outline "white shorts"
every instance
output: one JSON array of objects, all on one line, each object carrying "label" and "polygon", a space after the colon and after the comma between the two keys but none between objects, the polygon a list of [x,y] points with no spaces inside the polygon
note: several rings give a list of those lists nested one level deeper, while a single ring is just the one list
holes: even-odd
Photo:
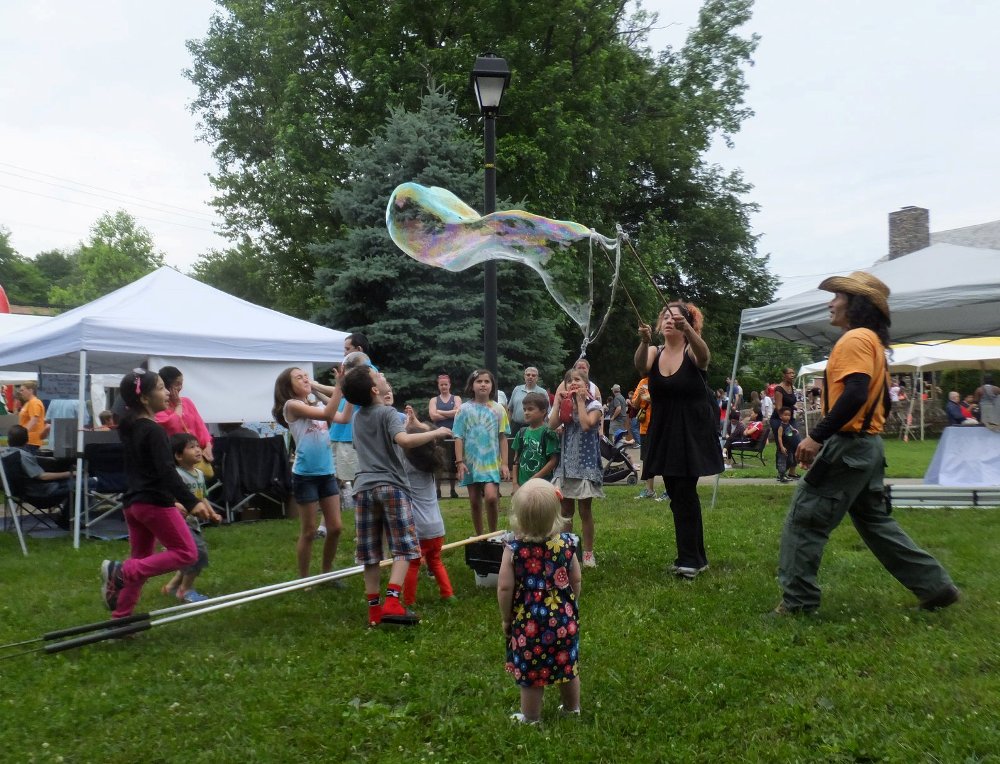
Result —
[{"label": "white shorts", "polygon": [[358,470],[358,462],[357,455],[352,443],[348,442],[333,442],[335,463],[335,469],[338,480],[345,482],[354,480]]},{"label": "white shorts", "polygon": [[557,476],[553,482],[555,486],[560,492],[565,499],[574,499],[605,498],[602,485],[588,480],[575,478],[566,478]]}]

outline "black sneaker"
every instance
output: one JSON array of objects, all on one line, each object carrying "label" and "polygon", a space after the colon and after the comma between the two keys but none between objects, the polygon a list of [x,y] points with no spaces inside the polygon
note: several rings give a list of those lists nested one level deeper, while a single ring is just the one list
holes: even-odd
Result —
[{"label": "black sneaker", "polygon": [[391,625],[414,626],[420,622],[420,617],[413,611],[408,608],[403,608],[403,613],[392,613],[383,611],[381,623]]},{"label": "black sneaker", "polygon": [[920,602],[918,607],[923,610],[930,611],[934,611],[945,608],[959,601],[961,594],[960,590],[954,585],[950,584],[948,586],[929,598]]},{"label": "black sneaker", "polygon": [[818,608],[814,607],[787,607],[784,602],[780,602],[774,609],[764,614],[765,619],[778,619],[788,617],[815,617],[818,613]]},{"label": "black sneaker", "polygon": [[102,592],[105,603],[109,610],[113,611],[117,608],[118,597],[120,592],[124,585],[121,563],[111,560],[103,560],[101,567]]}]

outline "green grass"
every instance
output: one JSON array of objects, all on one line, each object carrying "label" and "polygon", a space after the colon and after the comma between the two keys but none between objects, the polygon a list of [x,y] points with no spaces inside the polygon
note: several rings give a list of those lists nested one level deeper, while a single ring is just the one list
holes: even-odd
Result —
[{"label": "green grass", "polygon": [[[922,441],[912,440],[905,442],[895,438],[884,439],[887,466],[886,473],[887,478],[922,478],[932,458],[939,441],[935,439]],[[734,480],[749,478],[772,478],[776,477],[775,460],[776,445],[768,442],[763,453],[764,467],[757,458],[747,456],[744,461],[745,467],[739,467],[739,460],[737,456],[737,468],[724,472],[723,479]]]},{"label": "green grass", "polygon": [[[834,533],[823,564],[824,600],[820,618],[767,621],[760,616],[778,601],[775,577],[777,542],[792,487],[725,483],[704,523],[712,569],[692,583],[665,574],[674,546],[669,510],[664,503],[633,501],[634,488],[612,487],[596,508],[598,569],[585,571],[581,611],[582,720],[557,718],[558,692],[548,693],[543,728],[517,729],[506,718],[517,706],[517,688],[502,670],[503,650],[494,591],[476,588],[459,550],[445,555],[460,600],[451,608],[435,601],[433,581],[422,577],[418,605],[425,622],[411,630],[366,630],[362,581],[352,578],[346,591],[317,588],[157,627],[133,640],[103,643],[52,656],[27,656],[0,663],[0,760],[18,762],[498,761],[830,761],[957,762],[996,761],[1000,745],[1000,663],[994,642],[1000,626],[997,573],[990,540],[1000,534],[1000,514],[986,510],[907,510],[896,513],[904,527],[947,566],[966,594],[961,604],[937,614],[916,612],[913,597],[880,568],[847,522]],[[13,533],[0,534],[0,643],[21,640],[56,628],[103,619],[97,573],[101,558],[126,554],[124,542],[87,542],[75,552],[67,540],[29,539],[31,557],[21,558]],[[228,592],[288,579],[294,574],[294,521],[269,521],[207,530],[213,560],[199,587],[209,593]],[[472,532],[464,500],[443,501],[450,540]],[[145,590],[141,610],[170,606],[155,579]],[[349,541],[338,562],[351,565]],[[348,516],[345,538],[354,533]]]}]

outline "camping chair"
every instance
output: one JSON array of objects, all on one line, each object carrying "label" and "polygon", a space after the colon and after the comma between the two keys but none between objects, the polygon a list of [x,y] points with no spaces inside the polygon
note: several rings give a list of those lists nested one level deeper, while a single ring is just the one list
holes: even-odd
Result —
[{"label": "camping chair", "polygon": [[28,515],[47,528],[54,528],[50,515],[46,510],[62,506],[67,499],[66,496],[55,495],[47,496],[39,494],[32,495],[31,488],[33,481],[24,471],[19,451],[14,450],[0,457],[0,475],[7,500],[8,513],[12,516],[22,547],[22,551],[27,555],[22,530],[19,514]]},{"label": "camping chair", "polygon": [[284,438],[280,436],[254,439],[246,438],[219,438],[214,441],[213,448],[217,473],[223,486],[222,495],[227,521],[231,522],[234,513],[243,511],[252,499],[261,497],[283,507],[283,499],[290,493],[291,473]]},{"label": "camping chair", "polygon": [[[0,478],[2,478],[2,485],[5,495],[8,515],[13,518],[13,524],[16,531],[21,549],[24,556],[28,554],[22,530],[14,497],[14,492],[7,477],[8,467],[8,459],[12,460],[10,468],[13,474],[13,470],[21,471],[19,455],[13,453],[3,456],[0,460]],[[14,458],[17,460],[17,464],[16,469],[13,463]],[[4,522],[4,530],[6,530],[6,516]]]},{"label": "camping chair", "polygon": [[[125,475],[123,446],[120,442],[86,443],[84,449],[85,486],[88,486],[83,519],[83,528],[88,536],[92,527],[124,507],[122,499],[127,486]],[[99,513],[98,517],[91,519],[93,513]]]},{"label": "camping chair", "polygon": [[759,459],[763,467],[766,466],[763,455],[766,446],[772,431],[766,421],[762,430],[757,440],[746,442],[744,441],[734,442],[730,449],[730,456],[734,459],[737,454],[739,455],[741,468],[745,466],[744,457],[748,455]]}]

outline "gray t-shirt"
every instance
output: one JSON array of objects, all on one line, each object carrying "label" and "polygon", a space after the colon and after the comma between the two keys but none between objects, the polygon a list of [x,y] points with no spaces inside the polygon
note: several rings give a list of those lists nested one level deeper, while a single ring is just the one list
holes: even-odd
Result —
[{"label": "gray t-shirt", "polygon": [[410,496],[415,528],[418,539],[423,540],[436,538],[444,536],[445,532],[444,524],[437,498],[436,475],[416,469],[404,456],[405,466],[411,489]]},{"label": "gray t-shirt", "polygon": [[[616,430],[622,430],[626,428],[627,414],[627,403],[624,397],[619,393],[615,393],[611,404],[609,413],[613,415],[611,421],[611,436],[614,436]],[[613,416],[617,407],[619,412],[617,416]]]},{"label": "gray t-shirt", "polygon": [[358,469],[353,486],[355,491],[368,490],[379,484],[389,484],[410,494],[410,487],[400,453],[395,446],[395,436],[406,431],[397,411],[391,407],[382,404],[358,407],[353,423],[353,442],[358,460]]}]

